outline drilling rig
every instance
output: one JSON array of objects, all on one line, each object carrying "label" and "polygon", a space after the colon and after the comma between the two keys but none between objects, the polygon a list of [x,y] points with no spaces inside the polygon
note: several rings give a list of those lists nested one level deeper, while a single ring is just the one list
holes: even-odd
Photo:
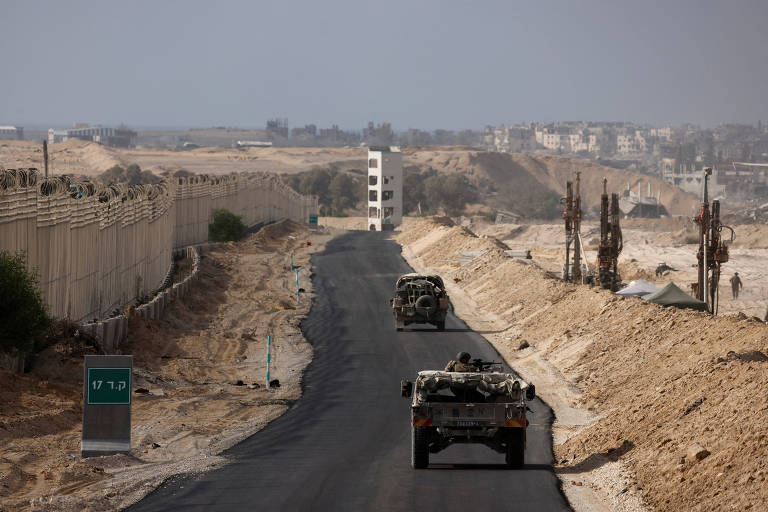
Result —
[{"label": "drilling rig", "polygon": [[[566,197],[562,200],[564,203],[564,210],[563,217],[565,221],[565,228],[566,236],[565,247],[566,251],[565,260],[565,264],[563,272],[563,280],[582,284],[581,259],[580,228],[581,215],[580,192],[580,172],[576,172],[575,193],[573,183],[569,181],[566,184]],[[573,255],[571,265],[571,251]],[[570,248],[573,243],[573,249]]]},{"label": "drilling rig", "polygon": [[618,257],[623,248],[623,240],[619,222],[619,198],[617,193],[611,193],[610,211],[607,190],[607,179],[603,178],[603,192],[601,198],[600,233],[600,244],[598,250],[598,279],[601,287],[616,292],[621,279],[617,270]]},{"label": "drilling rig", "polygon": [[705,168],[704,173],[703,199],[700,210],[695,220],[699,227],[699,245],[697,256],[698,280],[692,286],[696,298],[706,302],[707,310],[712,314],[716,314],[719,301],[718,289],[721,265],[729,260],[728,247],[721,235],[724,228],[730,230],[731,234],[730,241],[734,240],[734,232],[731,227],[722,225],[720,218],[720,203],[717,199],[712,201],[711,210],[708,198],[708,180],[712,173],[712,168]]}]

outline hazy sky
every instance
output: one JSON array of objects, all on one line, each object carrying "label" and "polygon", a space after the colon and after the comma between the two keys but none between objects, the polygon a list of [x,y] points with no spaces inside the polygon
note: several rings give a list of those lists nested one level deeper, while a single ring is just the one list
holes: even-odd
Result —
[{"label": "hazy sky", "polygon": [[539,120],[626,120],[662,124],[688,121],[708,125],[734,121],[751,122],[768,119],[768,0],[564,1],[527,0],[423,1],[306,0],[234,1],[65,1],[0,0],[0,123],[70,125],[73,121],[140,126],[227,126],[263,127],[268,117],[288,117],[290,126],[313,123],[358,130],[370,120],[391,122],[394,128],[479,128],[486,124]]}]

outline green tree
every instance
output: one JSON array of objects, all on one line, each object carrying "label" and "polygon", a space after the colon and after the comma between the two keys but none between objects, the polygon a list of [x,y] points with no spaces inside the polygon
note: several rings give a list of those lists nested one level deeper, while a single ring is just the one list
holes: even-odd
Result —
[{"label": "green tree", "polygon": [[99,176],[99,178],[104,184],[109,185],[121,182],[124,176],[125,170],[124,168],[118,165],[116,165],[111,167]]},{"label": "green tree", "polygon": [[3,250],[0,254],[0,319],[0,351],[9,352],[16,350],[27,353],[34,351],[38,342],[42,340],[43,335],[50,326],[52,321],[47,312],[46,307],[39,290],[39,282],[36,274],[27,270],[23,253],[12,254]]},{"label": "green tree", "polygon": [[132,186],[141,184],[141,171],[140,167],[136,164],[130,164],[125,170],[124,177],[123,181],[127,183]]},{"label": "green tree", "polygon": [[441,208],[449,215],[453,216],[460,215],[463,211],[467,203],[476,201],[478,197],[477,191],[463,174],[453,173],[455,174],[437,174],[426,179],[424,183],[426,197],[429,204],[432,208]]},{"label": "green tree", "polygon": [[235,241],[239,240],[244,236],[246,229],[241,217],[237,216],[225,209],[217,209],[212,212],[212,221],[209,225],[209,240],[219,242]]},{"label": "green tree", "polygon": [[424,173],[420,173],[417,167],[404,169],[403,202],[403,209],[405,213],[417,211],[420,204],[422,212],[429,210],[429,204],[427,200],[425,189],[425,180],[430,177],[436,175],[435,171],[431,169]]},{"label": "green tree", "polygon": [[347,208],[353,208],[357,201],[355,195],[356,188],[354,179],[349,175],[345,173],[337,172],[330,180],[328,193],[330,201],[330,205],[334,213],[341,214]]}]

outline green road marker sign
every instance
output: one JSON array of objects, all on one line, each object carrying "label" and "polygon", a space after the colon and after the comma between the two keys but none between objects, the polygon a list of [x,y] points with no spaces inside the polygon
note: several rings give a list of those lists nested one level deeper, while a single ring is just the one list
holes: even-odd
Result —
[{"label": "green road marker sign", "polygon": [[131,368],[113,368],[109,367],[103,368],[88,368],[87,404],[131,405]]},{"label": "green road marker sign", "polygon": [[108,455],[119,453],[130,453],[131,443],[131,418],[133,357],[129,355],[85,355],[84,360],[83,399],[83,415],[81,449],[81,456],[86,457]]},{"label": "green road marker sign", "polygon": [[309,229],[313,231],[317,231],[318,225],[318,216],[316,215],[310,215],[309,218]]}]

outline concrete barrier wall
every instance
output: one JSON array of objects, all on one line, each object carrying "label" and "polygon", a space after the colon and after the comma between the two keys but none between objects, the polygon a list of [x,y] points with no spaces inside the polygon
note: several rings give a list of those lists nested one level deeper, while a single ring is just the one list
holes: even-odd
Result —
[{"label": "concrete barrier wall", "polygon": [[200,251],[194,247],[189,247],[184,250],[192,260],[192,271],[184,280],[156,294],[152,300],[126,313],[101,321],[83,324],[83,330],[88,333],[98,338],[104,352],[108,354],[119,352],[121,343],[126,339],[128,332],[128,323],[129,315],[134,315],[151,320],[159,320],[173,300],[179,299],[186,295],[197,280],[199,275]]},{"label": "concrete barrier wall", "polygon": [[[126,320],[116,316],[128,305],[147,295],[153,295],[166,279],[174,250],[207,242],[208,228],[213,210],[222,207],[242,217],[247,227],[286,218],[305,223],[309,215],[318,213],[315,197],[302,196],[285,185],[276,175],[267,173],[246,173],[212,177],[203,175],[171,179],[156,185],[125,186],[117,185],[106,187],[61,176],[45,179],[34,169],[0,169],[0,250],[25,252],[29,267],[38,271],[41,291],[52,315],[90,324],[107,347],[116,348],[127,327]],[[140,314],[153,318],[162,314],[167,299],[154,299]],[[184,294],[189,288],[189,280],[174,287],[168,296]]]}]

